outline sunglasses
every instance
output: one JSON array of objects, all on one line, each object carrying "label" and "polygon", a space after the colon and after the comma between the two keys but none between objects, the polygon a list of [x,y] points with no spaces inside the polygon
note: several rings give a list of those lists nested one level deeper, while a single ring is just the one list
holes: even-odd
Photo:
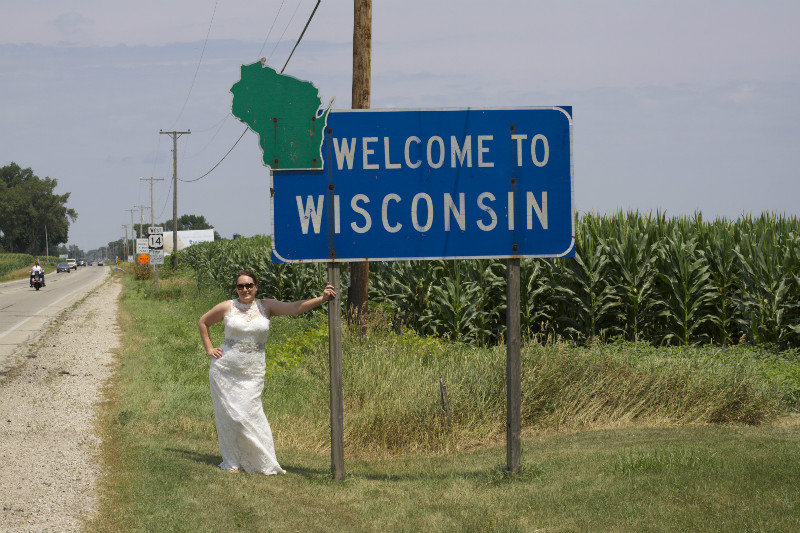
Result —
[{"label": "sunglasses", "polygon": [[237,290],[252,289],[255,287],[255,283],[244,283],[242,284],[236,284],[236,286]]}]

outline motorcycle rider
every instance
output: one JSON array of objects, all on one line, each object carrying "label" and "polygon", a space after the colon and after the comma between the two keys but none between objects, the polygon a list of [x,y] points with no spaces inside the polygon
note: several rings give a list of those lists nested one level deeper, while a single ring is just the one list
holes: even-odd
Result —
[{"label": "motorcycle rider", "polygon": [[38,272],[40,274],[42,282],[42,286],[46,286],[45,282],[44,271],[43,267],[40,266],[37,258],[35,261],[35,265],[32,267],[30,275],[30,286],[33,287],[33,280],[34,274]]}]

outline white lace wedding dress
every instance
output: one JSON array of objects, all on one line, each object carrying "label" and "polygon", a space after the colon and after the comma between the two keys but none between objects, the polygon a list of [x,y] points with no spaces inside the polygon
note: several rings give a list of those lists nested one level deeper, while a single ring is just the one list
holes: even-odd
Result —
[{"label": "white lace wedding dress", "polygon": [[231,311],[224,319],[225,340],[222,345],[223,356],[218,359],[212,359],[209,372],[210,385],[222,462],[219,466],[224,469],[238,469],[253,473],[274,474],[285,473],[276,460],[271,429],[264,412],[261,397],[264,386],[265,364],[265,343],[268,334],[270,322],[259,300],[247,305],[233,299]]}]

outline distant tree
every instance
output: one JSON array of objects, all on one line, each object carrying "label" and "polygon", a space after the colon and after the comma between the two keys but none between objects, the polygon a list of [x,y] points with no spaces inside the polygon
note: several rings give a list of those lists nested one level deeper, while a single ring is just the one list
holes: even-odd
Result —
[{"label": "distant tree", "polygon": [[[213,229],[213,226],[207,221],[203,215],[197,215],[185,214],[178,217],[177,222],[177,231],[192,230]],[[170,219],[162,224],[164,231],[172,231],[173,227],[173,219]],[[221,236],[214,230],[215,240],[220,240]]]},{"label": "distant tree", "polygon": [[50,246],[56,247],[59,243],[67,243],[68,237],[69,225],[77,219],[77,213],[74,209],[65,207],[71,193],[59,195],[54,193],[58,180],[47,177],[42,179],[35,175],[30,168],[23,169],[14,162],[0,169],[0,246],[11,252],[19,252],[37,255],[44,253],[46,246],[45,228]]},{"label": "distant tree", "polygon": [[107,247],[108,257],[111,258],[119,257],[122,259],[127,259],[124,256],[125,247],[124,242],[121,237],[119,240],[113,241],[107,243]]}]

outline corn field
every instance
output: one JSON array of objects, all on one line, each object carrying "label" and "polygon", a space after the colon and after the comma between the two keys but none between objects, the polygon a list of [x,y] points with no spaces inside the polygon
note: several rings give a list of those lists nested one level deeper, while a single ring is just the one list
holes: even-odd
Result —
[{"label": "corn field", "polygon": [[[708,222],[698,213],[693,217],[668,218],[663,214],[648,215],[635,212],[620,212],[610,216],[584,214],[576,224],[576,257],[561,259],[524,259],[521,263],[521,302],[523,335],[530,340],[546,341],[560,339],[583,343],[618,340],[644,341],[655,345],[728,344],[748,343],[783,349],[800,347],[800,219],[769,214]],[[505,327],[505,260],[375,262],[370,265],[370,305],[381,308],[396,327],[408,327],[424,335],[442,336],[472,344],[491,345],[502,341]],[[232,289],[235,273],[243,267],[253,271],[259,278],[261,295],[290,300],[306,298],[319,293],[325,282],[326,268],[323,264],[289,265],[271,263],[268,237],[258,237],[195,245],[181,252],[181,262],[197,271],[198,281]],[[346,294],[347,266],[342,264],[342,293]]]},{"label": "corn field", "polygon": [[0,253],[0,276],[2,276],[13,270],[32,267],[35,259],[33,256],[27,254],[17,253]]}]

